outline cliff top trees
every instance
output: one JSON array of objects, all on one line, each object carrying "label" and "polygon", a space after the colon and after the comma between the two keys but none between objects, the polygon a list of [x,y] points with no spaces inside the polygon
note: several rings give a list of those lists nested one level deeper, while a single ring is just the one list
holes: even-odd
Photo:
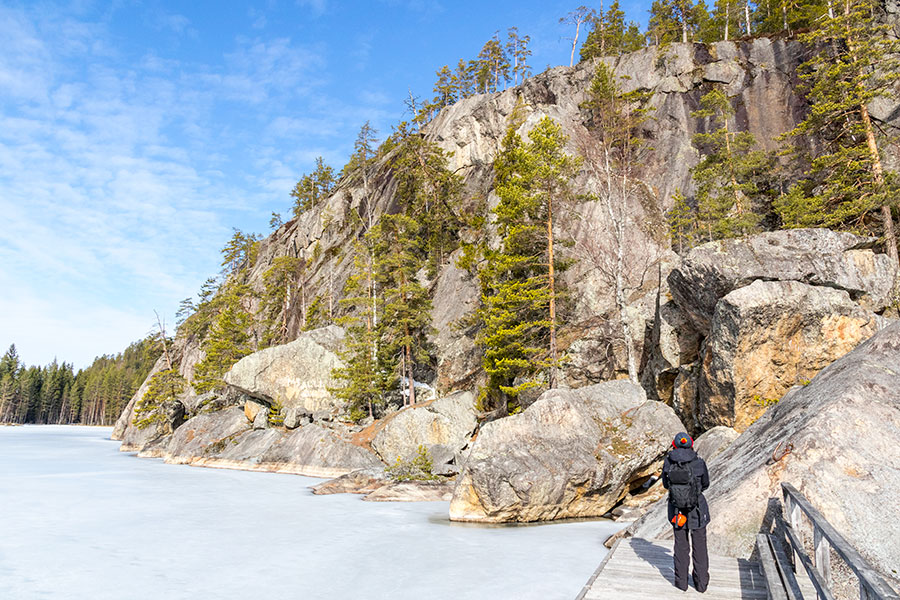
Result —
[{"label": "cliff top trees", "polygon": [[616,0],[610,6],[606,12],[602,12],[595,14],[591,20],[592,29],[588,34],[579,52],[581,62],[595,57],[614,56],[638,50],[644,46],[644,37],[637,23],[632,21],[625,25],[625,14],[620,8],[620,3]]},{"label": "cliff top trees", "polygon": [[818,50],[801,68],[801,76],[807,87],[807,98],[811,104],[809,115],[789,134],[793,136],[813,135],[825,143],[811,159],[808,179],[793,187],[788,194],[776,201],[776,209],[787,227],[822,225],[881,235],[893,263],[898,265],[897,244],[891,211],[897,202],[896,175],[885,171],[882,161],[883,146],[889,141],[869,113],[868,106],[874,99],[891,93],[892,86],[900,77],[896,57],[900,47],[873,18],[875,4],[874,0],[843,0],[833,18],[825,18],[820,27],[800,37]]},{"label": "cliff top trees", "polygon": [[596,12],[583,5],[570,12],[565,16],[559,19],[560,24],[567,24],[575,26],[575,31],[572,40],[572,47],[570,59],[570,66],[574,66],[574,56],[578,40],[582,26],[590,22],[591,20],[596,18]]},{"label": "cliff top trees", "polygon": [[325,164],[322,157],[317,157],[316,162],[316,167],[313,173],[304,175],[289,194],[295,199],[292,210],[295,219],[325,198],[332,191],[335,181],[333,168]]}]

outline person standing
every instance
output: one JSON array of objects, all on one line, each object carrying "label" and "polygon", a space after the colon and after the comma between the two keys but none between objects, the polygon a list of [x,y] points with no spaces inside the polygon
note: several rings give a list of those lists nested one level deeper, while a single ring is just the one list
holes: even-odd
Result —
[{"label": "person standing", "polygon": [[673,448],[665,458],[662,473],[663,486],[669,490],[668,505],[668,518],[674,529],[674,562],[675,586],[683,591],[688,589],[688,570],[692,557],[693,561],[692,581],[697,592],[705,592],[709,582],[709,561],[707,547],[706,527],[710,521],[708,504],[702,492],[710,486],[707,464],[693,449],[693,439],[685,432],[676,435],[672,443]]}]

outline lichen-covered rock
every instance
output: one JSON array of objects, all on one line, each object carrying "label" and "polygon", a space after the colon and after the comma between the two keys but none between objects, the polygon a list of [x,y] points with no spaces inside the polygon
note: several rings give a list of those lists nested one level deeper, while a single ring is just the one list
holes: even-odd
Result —
[{"label": "lichen-covered rock", "polygon": [[356,470],[331,480],[312,486],[313,493],[317,495],[324,495],[344,493],[368,494],[390,482],[382,467]]},{"label": "lichen-covered rock", "polygon": [[873,311],[879,311],[887,305],[893,280],[893,273],[888,256],[873,252],[874,239],[823,229],[797,229],[764,233],[743,239],[709,242],[691,250],[679,265],[667,276],[670,290],[677,303],[690,317],[701,333],[708,334],[716,305],[726,295],[757,280],[795,281],[847,291],[852,299]]},{"label": "lichen-covered rock", "polygon": [[[711,486],[706,493],[713,519],[707,529],[711,553],[747,558],[752,553],[756,536],[774,499],[781,498],[781,481],[793,483],[849,542],[888,577],[900,562],[900,521],[897,517],[897,491],[900,487],[900,453],[896,452],[900,434],[900,323],[893,323],[820,372],[809,384],[790,392],[709,463]],[[628,533],[650,539],[671,537],[671,527],[666,523],[665,502],[661,502],[631,527]],[[779,461],[771,461],[774,450],[783,450],[790,443],[794,450]]]},{"label": "lichen-covered rock", "polygon": [[426,501],[449,501],[452,497],[454,486],[453,482],[443,481],[407,481],[397,482],[393,481],[379,487],[364,497],[363,500],[368,501],[386,502],[393,501],[405,502]]},{"label": "lichen-covered rock", "polygon": [[673,436],[683,427],[670,407],[656,401],[646,401],[641,387],[622,381],[613,381],[575,390],[549,390],[522,413],[488,423],[482,427],[458,478],[450,508],[451,520],[498,522],[547,520],[571,517],[602,516],[627,493],[631,483],[646,477],[657,470]]},{"label": "lichen-covered rock", "polygon": [[704,429],[723,424],[743,431],[792,386],[809,380],[820,370],[870,337],[883,324],[883,319],[853,302],[846,291],[809,285],[793,281],[757,281],[749,285],[732,291],[717,304],[705,350],[700,381],[700,423]]},{"label": "lichen-covered rock", "polygon": [[190,419],[176,430],[166,449],[165,456],[166,462],[177,464],[188,464],[206,455],[226,442],[223,441],[251,428],[250,423],[245,415],[243,410],[237,407],[231,407],[224,410],[210,413],[201,414]]},{"label": "lichen-covered rock", "polygon": [[344,336],[343,328],[332,325],[327,327],[303,333],[293,342],[264,349],[242,358],[226,373],[224,379],[227,384],[269,404],[277,404],[287,408],[300,407],[309,412],[336,407],[338,403],[327,389],[340,383],[333,378],[332,372],[335,368],[342,367],[343,363],[337,355]]},{"label": "lichen-covered rock", "polygon": [[389,417],[383,428],[378,432],[372,442],[372,446],[387,464],[392,464],[398,459],[406,461],[412,459],[417,454],[420,444],[427,449],[437,446],[448,447],[452,453],[461,450],[468,442],[477,425],[474,394],[463,391],[426,403],[405,409]]}]

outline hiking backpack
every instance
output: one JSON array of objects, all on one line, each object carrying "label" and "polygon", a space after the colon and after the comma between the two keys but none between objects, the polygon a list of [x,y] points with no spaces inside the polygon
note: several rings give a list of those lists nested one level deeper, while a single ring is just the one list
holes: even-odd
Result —
[{"label": "hiking backpack", "polygon": [[669,491],[671,500],[676,508],[683,511],[689,511],[699,505],[700,489],[700,484],[698,478],[694,476],[690,462],[672,462],[668,475],[669,483]]}]

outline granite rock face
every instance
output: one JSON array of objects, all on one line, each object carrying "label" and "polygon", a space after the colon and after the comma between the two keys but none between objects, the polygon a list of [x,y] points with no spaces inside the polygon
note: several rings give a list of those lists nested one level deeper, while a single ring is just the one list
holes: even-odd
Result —
[{"label": "granite rock face", "polygon": [[[792,390],[710,463],[711,488],[705,492],[713,517],[708,529],[710,552],[746,558],[751,554],[756,536],[772,508],[770,500],[781,497],[780,482],[791,482],[826,518],[831,524],[888,577],[900,562],[900,521],[897,517],[896,491],[900,488],[900,453],[896,452],[900,434],[900,323],[894,323],[876,333],[873,337],[822,370],[808,385]],[[631,527],[630,534],[651,539],[671,536],[671,527],[666,523],[664,500]],[[771,461],[773,452],[791,443],[794,450],[779,461]]]},{"label": "granite rock face", "polygon": [[732,428],[724,426],[717,426],[708,430],[694,440],[694,449],[698,455],[708,463],[710,461],[723,451],[739,437],[740,433],[736,430]]},{"label": "granite rock face", "polygon": [[846,291],[809,285],[795,281],[758,281],[734,290],[717,303],[705,347],[699,391],[702,401],[699,418],[703,430],[721,424],[743,431],[794,385],[808,381],[820,370],[873,335],[883,322],[882,318],[854,303]]},{"label": "granite rock face", "polygon": [[227,384],[270,405],[277,404],[287,408],[299,407],[311,412],[335,407],[337,402],[328,391],[328,387],[334,387],[339,384],[332,376],[332,370],[344,365],[338,355],[344,335],[343,329],[334,325],[303,333],[294,341],[283,345],[267,348],[244,357],[226,373],[224,379]]},{"label": "granite rock face", "polygon": [[450,507],[451,520],[493,522],[532,521],[603,515],[627,493],[630,485],[646,478],[660,468],[661,459],[675,434],[683,428],[672,409],[659,402],[646,401],[642,388],[626,382],[614,381],[575,390],[549,390],[522,413],[488,423],[482,427],[459,476]]},{"label": "granite rock face", "polygon": [[461,450],[469,441],[477,425],[474,395],[470,392],[457,392],[446,397],[405,409],[389,417],[385,425],[376,435],[371,445],[389,466],[399,459],[405,461],[409,460],[415,456],[420,445],[430,449],[448,451],[452,454]]},{"label": "granite rock face", "polygon": [[[358,469],[382,469],[383,465],[374,454],[341,438],[334,432],[312,424],[293,430],[285,431],[280,429],[255,427],[241,408],[235,406],[193,417],[176,430],[162,451],[155,454],[164,458],[168,463],[262,471],[292,473],[316,477],[337,477]],[[261,411],[255,416],[255,420],[266,414]]]},{"label": "granite rock face", "polygon": [[725,240],[707,243],[691,250],[680,264],[667,276],[670,290],[677,303],[692,320],[697,329],[704,334],[709,333],[717,303],[732,291],[758,280],[796,281],[816,286],[835,288],[846,291],[852,299],[876,313],[887,305],[893,280],[893,272],[887,256],[873,252],[874,239],[823,229],[796,229],[764,233],[739,240]]},{"label": "granite rock face", "polygon": [[222,411],[204,414],[194,417],[178,428],[167,446],[165,454],[166,461],[175,464],[188,464],[206,455],[213,446],[240,433],[250,429],[251,424],[241,409],[237,407],[231,407]]},{"label": "granite rock face", "polygon": [[234,438],[231,443],[192,462],[195,465],[298,474],[315,477],[334,478],[359,469],[372,469],[384,466],[374,454],[339,437],[335,432],[313,424],[285,432],[274,429],[254,430]]}]

